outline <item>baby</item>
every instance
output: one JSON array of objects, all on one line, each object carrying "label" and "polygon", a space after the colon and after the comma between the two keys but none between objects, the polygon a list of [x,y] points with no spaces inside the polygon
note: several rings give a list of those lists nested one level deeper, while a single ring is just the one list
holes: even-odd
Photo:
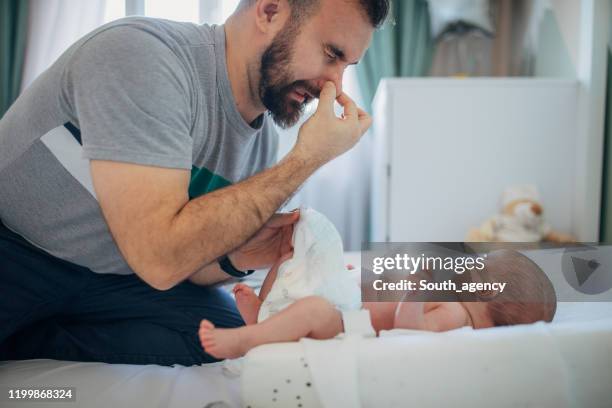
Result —
[{"label": "baby", "polygon": [[[369,312],[371,325],[375,332],[397,328],[436,331],[445,331],[467,326],[477,329],[497,326],[532,323],[540,320],[551,321],[556,309],[556,296],[551,283],[539,267],[528,258],[515,251],[501,250],[489,253],[482,272],[465,272],[461,278],[479,281],[508,282],[503,293],[477,293],[475,301],[423,302],[411,301],[411,295],[407,295],[401,302],[378,302],[354,303],[354,298],[359,289],[343,266],[334,265],[336,271],[321,274],[312,269],[308,270],[308,262],[302,261],[312,258],[313,251],[317,253],[319,271],[333,263],[325,262],[327,254],[338,252],[338,248],[326,241],[331,235],[335,244],[339,238],[328,230],[318,237],[315,230],[309,246],[305,244],[304,231],[308,231],[307,224],[317,225],[326,224],[321,215],[311,210],[302,211],[300,220],[294,232],[294,253],[285,255],[270,269],[258,297],[248,285],[238,284],[233,288],[238,308],[247,326],[230,329],[219,329],[207,320],[202,320],[199,332],[201,343],[206,352],[219,359],[240,357],[256,346],[269,343],[295,341],[305,337],[316,339],[331,339],[344,331],[344,314],[347,310],[364,309]],[[290,287],[307,288],[303,293],[291,293]],[[325,245],[317,249],[322,240]],[[330,290],[332,285],[338,290]]]}]

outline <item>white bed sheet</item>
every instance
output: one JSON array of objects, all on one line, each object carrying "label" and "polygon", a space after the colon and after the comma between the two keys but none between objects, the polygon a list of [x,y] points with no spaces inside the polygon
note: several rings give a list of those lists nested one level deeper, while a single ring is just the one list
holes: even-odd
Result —
[{"label": "white bed sheet", "polygon": [[24,400],[15,400],[10,402],[4,394],[0,400],[0,406],[4,408],[46,407],[57,408],[61,406],[72,407],[120,408],[125,407],[172,408],[237,407],[241,405],[239,377],[225,369],[223,362],[201,366],[185,367],[181,366],[167,367],[152,365],[131,365],[71,362],[51,360],[26,360],[24,361],[0,362],[0,390],[6,394],[9,387],[27,388],[32,387],[71,387],[75,389],[76,401],[60,403],[56,402],[28,402]]}]

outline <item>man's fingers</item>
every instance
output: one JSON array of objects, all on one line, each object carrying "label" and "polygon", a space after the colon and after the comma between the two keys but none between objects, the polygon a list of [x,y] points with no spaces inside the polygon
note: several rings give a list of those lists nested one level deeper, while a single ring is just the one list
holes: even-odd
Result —
[{"label": "man's fingers", "polygon": [[364,111],[360,109],[359,110],[359,115],[358,117],[360,129],[361,133],[363,134],[371,127],[372,123],[372,118],[369,114]]},{"label": "man's fingers", "polygon": [[284,226],[282,229],[281,235],[280,252],[282,254],[293,250],[292,240],[293,234],[293,226]]},{"label": "man's fingers", "polygon": [[357,118],[359,122],[359,126],[361,134],[363,134],[368,130],[372,123],[372,119],[370,115],[362,109],[358,107],[354,101],[345,93],[342,93],[337,99],[340,104],[344,107],[344,118]]},{"label": "man's fingers", "polygon": [[344,108],[344,118],[351,118],[358,117],[358,109],[356,104],[347,94],[343,92],[337,98],[338,103]]},{"label": "man's fingers", "polygon": [[284,253],[281,257],[279,261],[279,262],[283,262],[293,257],[293,252],[291,249],[291,251]]},{"label": "man's fingers", "polygon": [[266,228],[267,227],[277,228],[294,224],[299,220],[300,215],[299,210],[294,212],[286,213],[281,213],[273,215],[270,219],[266,224]]},{"label": "man's fingers", "polygon": [[336,99],[336,88],[333,82],[327,81],[323,87],[320,92],[318,105],[317,110],[322,112],[334,114],[334,102]]}]

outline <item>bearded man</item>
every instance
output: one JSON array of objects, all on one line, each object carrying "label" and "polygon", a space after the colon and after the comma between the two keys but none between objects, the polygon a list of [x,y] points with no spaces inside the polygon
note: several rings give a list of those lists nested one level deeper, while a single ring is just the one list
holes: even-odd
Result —
[{"label": "bearded man", "polygon": [[[213,283],[241,277],[256,269],[268,267],[291,249],[291,234],[300,213],[275,214],[281,206],[316,169],[353,147],[371,124],[371,118],[342,91],[343,71],[363,57],[374,31],[385,19],[390,5],[384,0],[243,0],[224,25],[199,25],[138,17],[122,19],[100,27],[74,44],[20,96],[0,122],[0,359],[46,358],[131,364],[190,365],[215,361],[200,348],[196,330],[204,317],[219,327],[234,327],[244,324],[231,297]],[[320,99],[316,113],[301,127],[296,145],[289,154],[276,164],[277,137],[272,121],[285,128],[296,123],[309,100]],[[341,118],[334,115],[334,100],[344,107]]]}]

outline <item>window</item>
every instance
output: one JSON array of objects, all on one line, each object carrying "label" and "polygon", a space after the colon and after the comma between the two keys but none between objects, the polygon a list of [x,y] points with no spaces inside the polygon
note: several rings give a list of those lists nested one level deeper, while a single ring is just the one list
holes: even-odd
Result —
[{"label": "window", "polygon": [[234,11],[240,0],[175,0],[171,1],[165,0],[106,0],[105,21],[107,22],[130,15],[144,15],[150,17],[163,18],[173,20],[199,23],[220,24]]}]

